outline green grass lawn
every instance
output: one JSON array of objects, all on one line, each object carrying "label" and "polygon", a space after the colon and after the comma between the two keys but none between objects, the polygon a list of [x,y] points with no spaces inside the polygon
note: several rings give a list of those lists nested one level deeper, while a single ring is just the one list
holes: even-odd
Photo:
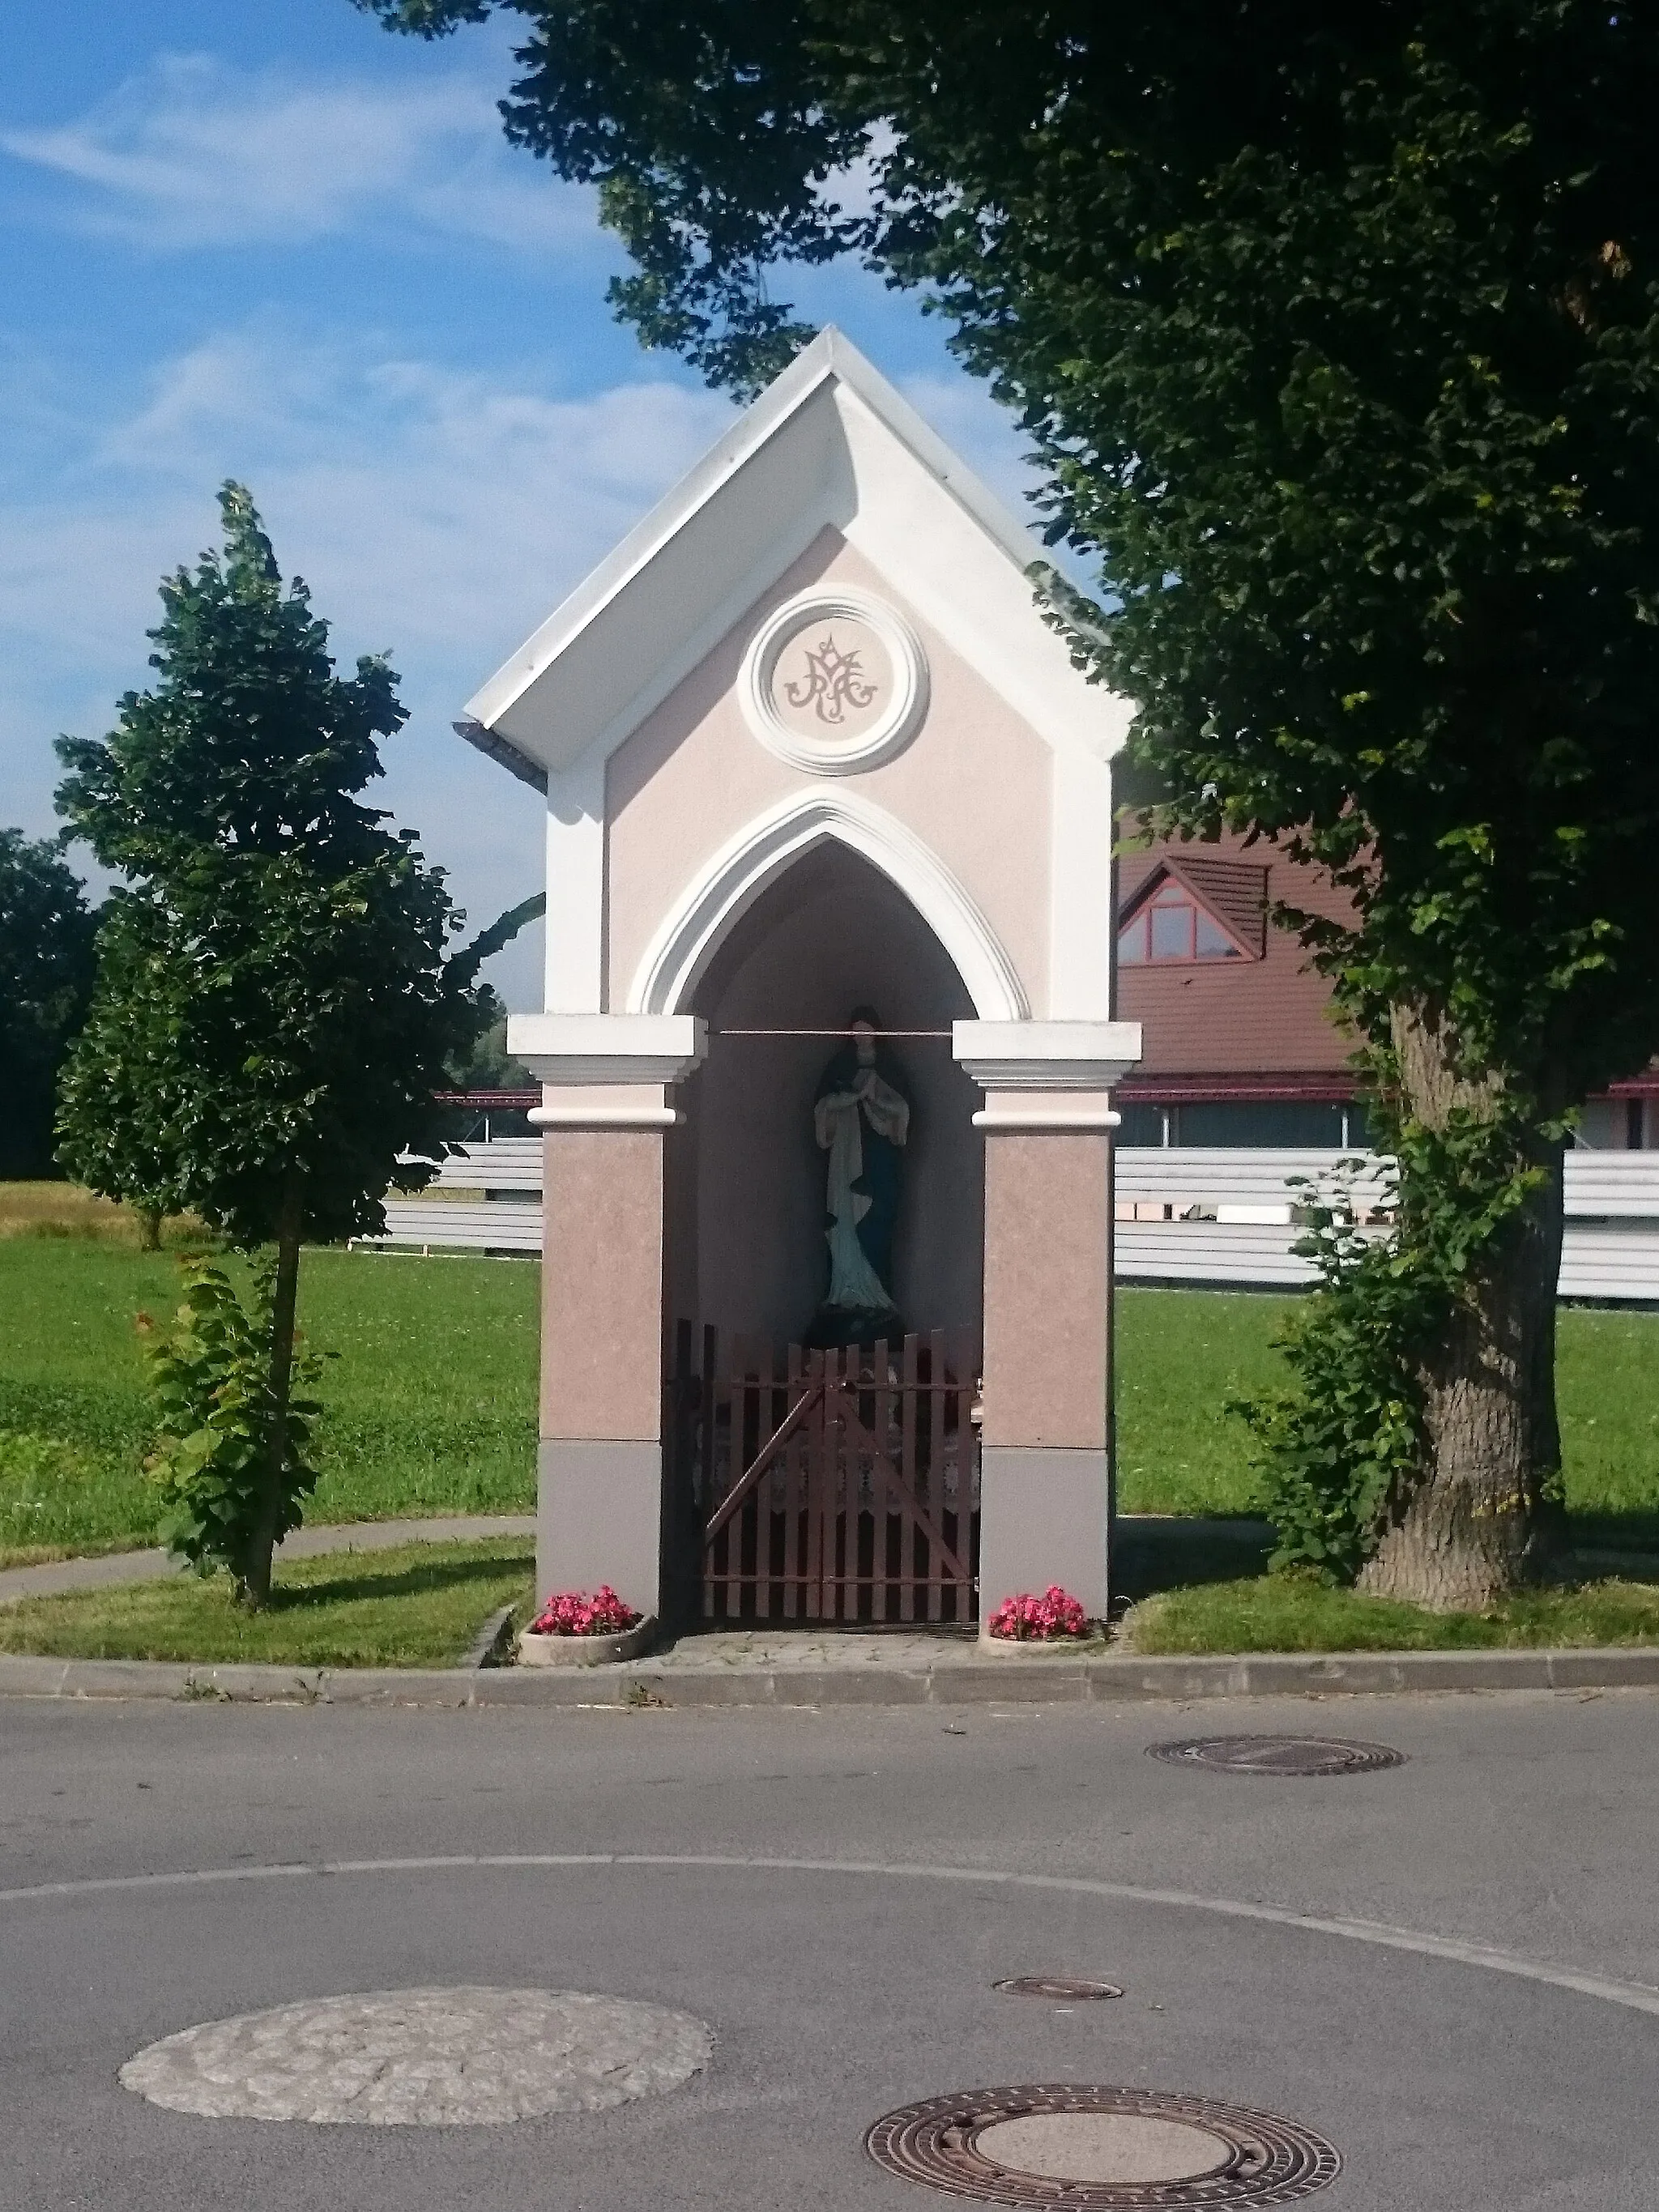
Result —
[{"label": "green grass lawn", "polygon": [[[302,1264],[301,1321],[311,1341],[328,1353],[318,1443],[324,1478],[307,1517],[333,1521],[439,1512],[526,1510],[533,1504],[538,1267],[529,1261],[311,1251]],[[140,1468],[150,1441],[150,1410],[132,1317],[142,1308],[161,1319],[179,1303],[176,1260],[91,1236],[0,1235],[0,1563],[153,1541],[155,1500]],[[1279,1364],[1271,1336],[1294,1300],[1261,1294],[1128,1289],[1121,1295],[1119,1328],[1120,1503],[1127,1512],[1238,1515],[1258,1510],[1244,1430],[1222,1411],[1228,1398],[1271,1385]],[[1659,1547],[1659,1316],[1570,1310],[1561,1315],[1559,1379],[1568,1498],[1581,1543]]]},{"label": "green grass lawn", "polygon": [[1268,1389],[1284,1379],[1282,1363],[1272,1346],[1273,1334],[1297,1301],[1265,1294],[1131,1289],[1120,1291],[1117,1307],[1116,1366],[1119,1505],[1126,1512],[1232,1516],[1258,1510],[1243,1425],[1223,1413],[1227,1401]]},{"label": "green grass lawn", "polygon": [[284,1663],[298,1666],[443,1666],[457,1664],[490,1613],[511,1602],[523,1613],[532,1601],[532,1551],[528,1540],[462,1545],[410,1545],[376,1553],[342,1554],[279,1564],[270,1607],[251,1615],[233,1605],[228,1577],[179,1575],[116,1589],[33,1598],[0,1607],[0,1650],[81,1658],[136,1658]]},{"label": "green grass lawn", "polygon": [[[1231,1516],[1260,1512],[1243,1425],[1223,1413],[1227,1400],[1271,1387],[1282,1370],[1271,1339],[1296,1300],[1262,1293],[1129,1289],[1120,1293],[1118,1329],[1119,1501],[1125,1512]],[[1659,1315],[1566,1308],[1559,1315],[1558,1378],[1566,1497],[1578,1542],[1613,1547],[1659,1548]]]},{"label": "green grass lawn", "polygon": [[1387,1650],[1626,1644],[1659,1641],[1659,1584],[1601,1581],[1577,1588],[1534,1589],[1517,1594],[1481,1613],[1432,1613],[1413,1606],[1325,1587],[1311,1581],[1274,1576],[1196,1583],[1146,1597],[1127,1615],[1126,1640],[1136,1652],[1163,1654]]},{"label": "green grass lawn", "polygon": [[[527,1510],[534,1504],[538,1266],[528,1261],[401,1257],[319,1249],[304,1255],[300,1320],[311,1342],[331,1355],[321,1389],[328,1412],[317,1437],[322,1480],[307,1514],[311,1521],[345,1521],[425,1513]],[[133,1318],[140,1309],[170,1318],[180,1296],[176,1259],[93,1240],[15,1236],[0,1240],[0,1563],[152,1542],[155,1499],[141,1467],[150,1442],[150,1407]]]}]

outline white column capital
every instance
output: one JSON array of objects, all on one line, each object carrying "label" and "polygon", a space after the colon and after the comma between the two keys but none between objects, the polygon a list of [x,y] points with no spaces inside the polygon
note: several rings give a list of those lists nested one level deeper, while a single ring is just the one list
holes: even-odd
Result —
[{"label": "white column capital", "polygon": [[952,1054],[974,1080],[988,1090],[1041,1092],[1107,1091],[1142,1057],[1142,1030],[1139,1024],[1109,1021],[958,1021],[953,1023]]},{"label": "white column capital", "polygon": [[681,1015],[626,1015],[542,1012],[510,1016],[507,1049],[546,1085],[662,1085],[684,1079],[701,1063],[707,1052],[707,1024],[701,1017]]},{"label": "white column capital", "polygon": [[1109,1091],[1142,1055],[1140,1024],[1099,1020],[1039,1020],[1036,1021],[957,1021],[953,1025],[953,1056],[986,1091],[985,1106],[973,1116],[975,1127],[988,1130],[1110,1130],[1120,1120],[1109,1103]]}]

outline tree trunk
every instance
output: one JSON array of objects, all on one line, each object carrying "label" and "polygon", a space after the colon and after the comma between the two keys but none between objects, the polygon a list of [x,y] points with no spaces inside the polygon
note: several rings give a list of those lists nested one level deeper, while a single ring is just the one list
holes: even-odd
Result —
[{"label": "tree trunk", "polygon": [[290,1393],[303,1210],[303,1186],[298,1172],[290,1171],[285,1186],[277,1231],[277,1260],[272,1304],[270,1381],[272,1420],[266,1453],[261,1509],[249,1542],[240,1595],[246,1606],[257,1610],[269,1601],[288,1445],[288,1413]]},{"label": "tree trunk", "polygon": [[[1539,1141],[1526,1164],[1543,1170],[1546,1180],[1482,1256],[1445,1330],[1420,1367],[1426,1461],[1413,1484],[1392,1501],[1379,1546],[1359,1577],[1363,1589],[1441,1610],[1480,1609],[1523,1582],[1553,1546],[1559,1517],[1544,1495],[1560,1463],[1554,1380],[1557,1287],[1562,1243],[1562,1150]],[[1492,1115],[1501,1091],[1501,1078],[1480,1084],[1458,1076],[1452,1062],[1452,1040],[1443,1024],[1417,1008],[1395,1009],[1394,1040],[1407,1110],[1427,1127],[1443,1128],[1453,1109]]]},{"label": "tree trunk", "polygon": [[140,1227],[140,1250],[148,1254],[161,1250],[161,1234],[164,1216],[161,1207],[141,1206],[137,1208]]}]

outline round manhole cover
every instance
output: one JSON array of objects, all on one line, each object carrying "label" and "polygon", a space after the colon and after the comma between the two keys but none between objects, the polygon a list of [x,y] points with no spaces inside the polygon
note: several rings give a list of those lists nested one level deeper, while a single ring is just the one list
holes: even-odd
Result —
[{"label": "round manhole cover", "polygon": [[992,1985],[997,1992],[1041,1998],[1060,2002],[1103,2001],[1121,1997],[1123,1991],[1120,1986],[1104,1981],[1054,1977],[1022,1976],[999,1980]]},{"label": "round manhole cover", "polygon": [[647,2002],[584,1992],[460,1986],[361,1993],[300,2002],[184,2029],[146,2047],[119,2069],[121,2085],[164,2108],[204,2117],[374,2124],[495,2124],[556,2113],[596,2112],[678,2088],[708,2063],[713,2033],[701,2020]]},{"label": "round manhole cover", "polygon": [[1326,2187],[1340,2171],[1340,2156],[1329,2142],[1299,2124],[1273,2115],[1194,2097],[1116,2087],[1059,2085],[971,2090],[911,2106],[881,2118],[866,2136],[866,2150],[877,2163],[904,2178],[954,2195],[1012,2207],[1066,2207],[1066,2212],[1133,2212],[1133,2208],[1183,2209],[1285,2204]]},{"label": "round manhole cover", "polygon": [[1369,1742],[1320,1736],[1263,1735],[1231,1735],[1162,1742],[1147,1747],[1152,1756],[1174,1764],[1195,1765],[1231,1773],[1299,1778],[1322,1778],[1377,1771],[1403,1765],[1404,1754],[1389,1747]]}]

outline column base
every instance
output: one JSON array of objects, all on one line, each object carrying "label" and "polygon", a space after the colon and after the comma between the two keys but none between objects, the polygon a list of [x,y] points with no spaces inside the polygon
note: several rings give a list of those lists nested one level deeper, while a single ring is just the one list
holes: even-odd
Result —
[{"label": "column base", "polygon": [[662,1614],[663,1446],[660,1442],[544,1438],[539,1443],[537,1554],[537,1601],[556,1590],[592,1590],[606,1583],[643,1616]]},{"label": "column base", "polygon": [[983,1445],[981,1456],[980,1616],[982,1635],[991,1615],[1005,1598],[1059,1583],[1080,1601],[1091,1618],[1105,1618],[1109,1602],[1108,1455],[1104,1449]]}]

